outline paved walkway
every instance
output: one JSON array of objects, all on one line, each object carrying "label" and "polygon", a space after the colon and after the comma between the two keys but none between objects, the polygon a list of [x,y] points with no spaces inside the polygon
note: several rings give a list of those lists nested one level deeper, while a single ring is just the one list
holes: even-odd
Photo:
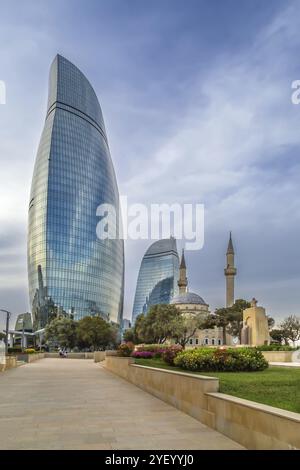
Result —
[{"label": "paved walkway", "polygon": [[21,366],[0,374],[0,449],[158,449],[242,449],[238,444],[171,406],[107,371],[91,360],[65,359],[43,359],[33,363]]},{"label": "paved walkway", "polygon": [[270,362],[269,364],[272,366],[289,367],[294,367],[298,368],[300,367],[300,363],[298,362]]}]

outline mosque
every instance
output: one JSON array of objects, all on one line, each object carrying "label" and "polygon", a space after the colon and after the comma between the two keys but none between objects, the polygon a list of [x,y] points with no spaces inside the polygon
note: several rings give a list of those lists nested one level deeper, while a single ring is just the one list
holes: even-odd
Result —
[{"label": "mosque", "polygon": [[[185,315],[192,315],[200,313],[204,316],[210,313],[209,306],[199,294],[188,291],[188,284],[186,263],[183,249],[181,259],[178,284],[179,294],[173,297],[170,303],[174,305]],[[229,345],[234,345],[238,343],[238,339],[226,333],[226,338],[223,337],[223,327],[215,327],[209,329],[201,330],[197,330],[192,338],[190,338],[189,343],[186,347],[194,347],[206,345],[214,346],[226,344]],[[237,272],[237,271],[234,265],[234,251],[231,233],[230,234],[226,256],[227,263],[224,272],[226,280],[226,307],[231,307],[234,303],[234,278]]]}]

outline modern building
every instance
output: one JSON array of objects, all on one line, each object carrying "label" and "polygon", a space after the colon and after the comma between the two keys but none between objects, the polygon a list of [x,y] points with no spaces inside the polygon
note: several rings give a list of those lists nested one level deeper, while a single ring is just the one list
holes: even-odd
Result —
[{"label": "modern building", "polygon": [[177,283],[179,276],[179,261],[176,242],[175,238],[171,237],[170,239],[164,239],[154,242],[147,250],[142,260],[139,272],[135,294],[132,317],[133,324],[137,316],[143,313],[147,313],[151,305],[164,304],[168,304],[177,293]]},{"label": "modern building", "polygon": [[[124,270],[124,251],[123,240],[117,239],[100,240],[95,231],[100,218],[96,215],[97,207],[104,203],[113,205],[118,215],[119,211],[119,194],[101,110],[96,94],[87,79],[78,68],[62,56],[57,55],[52,63],[50,71],[48,105],[45,123],[40,142],[34,169],[29,206],[28,257],[29,291],[35,329],[44,327],[48,320],[47,305],[56,308],[79,319],[87,315],[100,315],[108,321],[122,324]],[[117,231],[121,222],[117,219]]]},{"label": "modern building", "polygon": [[122,330],[125,331],[126,331],[126,330],[131,328],[131,321],[129,319],[125,318],[123,318],[122,325]]},{"label": "modern building", "polygon": [[18,331],[32,332],[33,331],[32,314],[28,312],[20,314],[17,317],[15,325],[15,330]]}]

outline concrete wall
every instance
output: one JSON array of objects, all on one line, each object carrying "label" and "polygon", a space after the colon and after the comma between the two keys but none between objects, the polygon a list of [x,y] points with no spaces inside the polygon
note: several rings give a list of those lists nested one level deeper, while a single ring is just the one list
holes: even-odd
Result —
[{"label": "concrete wall", "polygon": [[112,356],[106,356],[104,364],[105,368],[197,419],[203,423],[219,431],[249,449],[288,449],[295,448],[300,449],[300,414],[286,411],[265,405],[219,393],[219,382],[217,378],[196,375],[187,373],[136,365],[133,358]]},{"label": "concrete wall", "polygon": [[45,357],[45,353],[35,353],[31,354],[17,354],[17,360],[19,361],[23,361],[27,363],[30,363],[43,358]]},{"label": "concrete wall", "polygon": [[287,411],[239,398],[219,393],[210,393],[208,396],[208,410],[215,415],[215,429],[243,445],[248,449],[255,450],[263,450],[270,449],[277,450],[300,449],[300,414]]},{"label": "concrete wall", "polygon": [[92,354],[94,354],[94,362],[100,362],[105,360],[106,352],[104,351],[96,351]]},{"label": "concrete wall", "polygon": [[6,356],[5,361],[6,359],[6,363],[4,364],[0,364],[0,372],[4,372],[4,371],[12,368],[17,367],[17,360],[16,356]]},{"label": "concrete wall", "polygon": [[262,353],[265,358],[268,362],[291,362],[292,360],[292,355],[294,351],[262,351]]}]

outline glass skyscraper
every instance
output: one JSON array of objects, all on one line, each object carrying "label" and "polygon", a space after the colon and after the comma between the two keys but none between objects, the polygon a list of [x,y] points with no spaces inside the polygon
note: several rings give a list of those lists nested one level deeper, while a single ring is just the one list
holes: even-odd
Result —
[{"label": "glass skyscraper", "polygon": [[[103,203],[113,204],[118,215],[119,207],[119,194],[101,110],[97,97],[91,85],[79,69],[63,57],[58,54],[51,65],[50,73],[48,105],[45,123],[40,142],[34,169],[29,206],[28,259],[29,290],[35,328],[43,327],[49,319],[49,309],[73,314],[75,319],[97,314],[109,321],[122,324],[124,268],[124,251],[123,240],[115,239],[99,240],[96,234],[96,226],[100,219],[96,214],[97,207]],[[117,229],[121,222],[117,219]]]},{"label": "glass skyscraper", "polygon": [[168,304],[177,293],[177,283],[179,276],[179,260],[177,251],[176,240],[172,236],[170,239],[164,239],[153,243],[146,252],[142,260],[139,272],[136,289],[132,317],[133,324],[140,313],[146,313],[151,305],[162,304]]}]

